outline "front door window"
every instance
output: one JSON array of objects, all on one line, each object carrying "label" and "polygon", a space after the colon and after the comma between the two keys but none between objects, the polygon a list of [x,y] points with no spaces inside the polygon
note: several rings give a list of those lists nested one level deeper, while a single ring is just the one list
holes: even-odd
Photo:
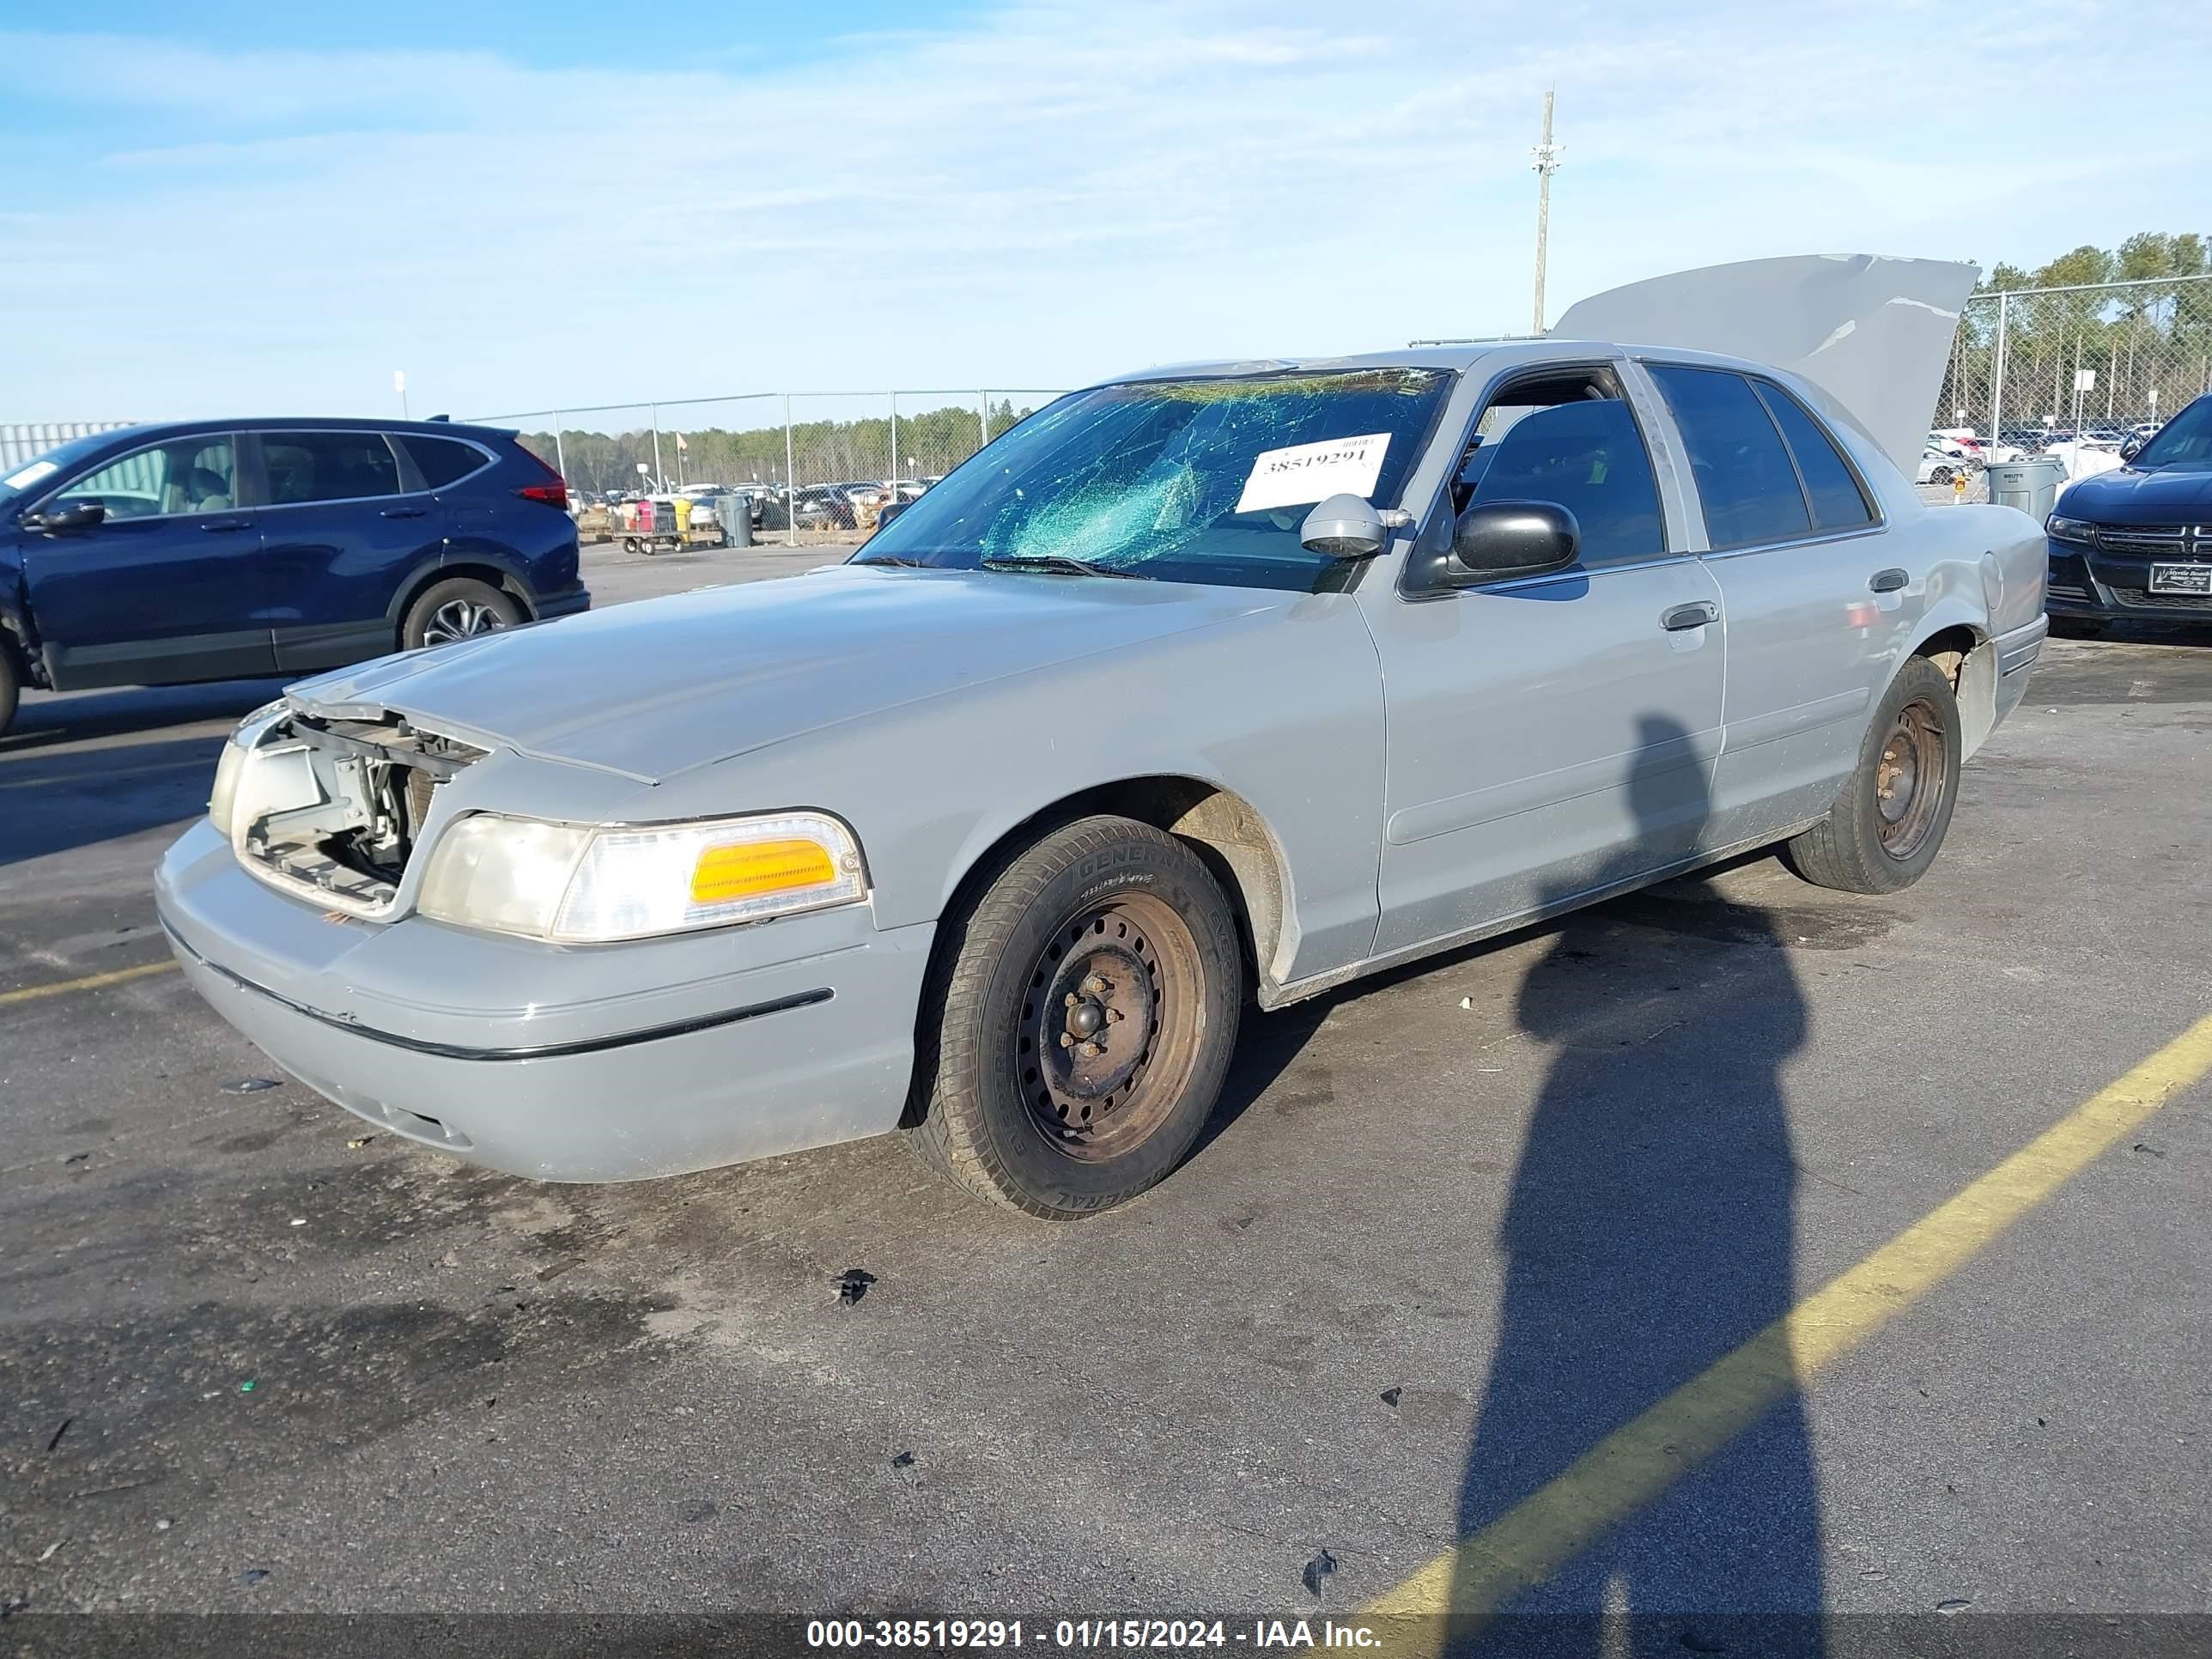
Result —
[{"label": "front door window", "polygon": [[101,506],[109,522],[223,511],[234,507],[236,501],[234,447],[228,434],[173,440],[128,453],[69,485],[56,497],[58,503],[88,503]]}]

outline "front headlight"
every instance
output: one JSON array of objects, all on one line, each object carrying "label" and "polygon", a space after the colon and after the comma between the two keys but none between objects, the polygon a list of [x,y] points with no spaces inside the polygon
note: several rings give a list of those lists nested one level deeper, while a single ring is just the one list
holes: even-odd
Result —
[{"label": "front headlight", "polygon": [[2095,527],[2092,522],[2053,515],[2046,520],[2046,532],[2051,539],[2077,544],[2090,544],[2094,542]]},{"label": "front headlight", "polygon": [[244,718],[226,743],[221,753],[209,803],[209,817],[227,839],[230,837],[237,791],[250,750],[276,719],[284,712],[287,705],[280,699],[257,708]]},{"label": "front headlight", "polygon": [[593,829],[483,813],[457,819],[434,847],[416,905],[420,914],[444,921],[569,943],[608,942],[709,927],[857,901],[868,890],[860,848],[842,823],[820,813],[793,812],[674,824]]}]

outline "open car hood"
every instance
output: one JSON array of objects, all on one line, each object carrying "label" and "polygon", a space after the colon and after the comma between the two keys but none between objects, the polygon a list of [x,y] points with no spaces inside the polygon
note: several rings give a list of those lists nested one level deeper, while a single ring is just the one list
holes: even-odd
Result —
[{"label": "open car hood", "polygon": [[1571,306],[1550,333],[1559,337],[1708,351],[1765,362],[1803,377],[1837,401],[1909,477],[1922,451],[1964,303],[1978,276],[1972,264],[1866,255],[1842,257],[1804,255],[1726,264],[1655,277],[1601,293]]}]

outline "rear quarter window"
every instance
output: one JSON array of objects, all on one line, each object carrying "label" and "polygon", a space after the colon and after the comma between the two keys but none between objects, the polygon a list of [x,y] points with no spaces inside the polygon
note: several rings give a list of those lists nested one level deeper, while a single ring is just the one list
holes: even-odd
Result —
[{"label": "rear quarter window", "polygon": [[413,462],[427,489],[433,490],[442,489],[488,465],[489,458],[475,447],[458,440],[404,434],[397,438]]},{"label": "rear quarter window", "polygon": [[1757,392],[1779,427],[1797,464],[1815,526],[1823,531],[1844,530],[1872,523],[1874,512],[1840,449],[1825,427],[1790,394],[1771,382],[1755,382]]}]

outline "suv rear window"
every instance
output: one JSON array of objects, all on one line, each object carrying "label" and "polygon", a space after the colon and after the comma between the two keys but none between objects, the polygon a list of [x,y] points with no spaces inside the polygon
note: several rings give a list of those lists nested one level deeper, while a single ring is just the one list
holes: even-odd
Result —
[{"label": "suv rear window", "polygon": [[460,441],[410,434],[398,436],[422,479],[426,489],[440,489],[486,465],[486,456],[474,447]]},{"label": "suv rear window", "polygon": [[397,461],[383,434],[374,432],[286,432],[263,433],[261,441],[271,506],[374,498],[401,493]]}]

